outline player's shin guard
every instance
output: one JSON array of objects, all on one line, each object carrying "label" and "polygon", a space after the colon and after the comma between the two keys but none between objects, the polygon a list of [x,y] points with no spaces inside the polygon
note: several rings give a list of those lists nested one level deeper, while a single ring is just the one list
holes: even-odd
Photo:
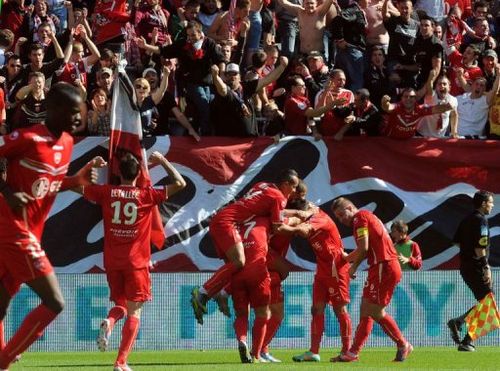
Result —
[{"label": "player's shin guard", "polygon": [[339,324],[341,335],[342,348],[341,352],[346,353],[350,349],[351,345],[352,329],[352,325],[351,318],[348,312],[342,312],[337,315],[337,317]]},{"label": "player's shin guard", "polygon": [[253,324],[252,333],[252,349],[251,353],[254,358],[259,358],[261,353],[263,343],[266,332],[267,322],[267,318],[260,317],[256,317]]},{"label": "player's shin guard", "polygon": [[266,332],[264,339],[262,350],[263,353],[267,353],[269,352],[268,347],[270,343],[274,337],[280,326],[282,321],[282,318],[277,316],[271,316],[267,323]]},{"label": "player's shin guard", "polygon": [[235,331],[236,337],[238,341],[244,341],[246,342],[248,330],[248,315],[242,315],[236,317],[233,325]]},{"label": "player's shin guard", "polygon": [[0,368],[7,369],[10,364],[18,354],[21,354],[43,334],[44,329],[57,317],[57,313],[51,310],[42,303],[27,315],[19,328],[0,353]]},{"label": "player's shin guard", "polygon": [[216,271],[212,276],[203,286],[209,298],[213,297],[228,284],[233,274],[237,272],[240,268],[233,263],[229,261]]},{"label": "player's shin guard", "polygon": [[4,320],[0,321],[0,351],[4,349],[5,345],[4,330],[4,326],[3,321]]},{"label": "player's shin guard", "polygon": [[118,364],[126,364],[128,356],[131,351],[135,341],[140,325],[140,318],[133,316],[128,316],[123,327],[122,332],[122,337],[119,350],[118,355],[116,362]]},{"label": "player's shin guard", "polygon": [[402,347],[406,345],[406,341],[394,319],[388,314],[385,314],[385,316],[377,321],[382,328],[385,333],[397,344],[397,347]]},{"label": "player's shin guard", "polygon": [[108,314],[107,318],[109,321],[108,331],[111,333],[113,329],[115,324],[126,315],[127,312],[126,307],[119,305],[115,305],[115,306],[111,308]]},{"label": "player's shin guard", "polygon": [[311,324],[311,346],[310,351],[314,354],[319,354],[319,350],[322,337],[324,330],[324,313],[319,314],[313,314]]},{"label": "player's shin guard", "polygon": [[354,338],[352,348],[351,346],[350,352],[356,355],[359,354],[360,350],[361,350],[372,331],[374,320],[370,317],[361,317],[358,325],[356,331]]}]

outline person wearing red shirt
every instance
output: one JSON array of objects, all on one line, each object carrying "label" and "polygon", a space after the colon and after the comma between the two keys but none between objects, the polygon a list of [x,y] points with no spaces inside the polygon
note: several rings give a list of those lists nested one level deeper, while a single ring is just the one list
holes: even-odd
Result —
[{"label": "person wearing red shirt", "polygon": [[47,117],[44,125],[38,124],[28,128],[14,131],[8,135],[0,137],[0,157],[4,157],[8,160],[7,179],[0,179],[0,323],[4,318],[11,300],[24,282],[41,298],[41,303],[29,313],[15,333],[0,352],[0,369],[7,369],[11,362],[41,336],[44,330],[64,308],[64,300],[52,266],[40,243],[45,222],[59,190],[68,189],[84,184],[90,184],[92,177],[92,167],[103,163],[102,158],[96,158],[87,164],[74,177],[65,177],[69,167],[74,138],[69,134],[79,125],[82,100],[77,89],[67,84],[54,84],[47,96]]},{"label": "person wearing red shirt", "polygon": [[453,47],[446,49],[451,68],[448,69],[448,74],[451,84],[450,95],[457,96],[463,94],[465,90],[459,75],[462,72],[458,69],[463,69],[463,75],[469,87],[476,78],[483,76],[483,73],[481,69],[478,65],[478,59],[481,51],[472,45],[467,46],[462,54]]},{"label": "person wearing red shirt", "polygon": [[199,324],[203,324],[203,314],[207,313],[206,303],[223,289],[233,275],[245,265],[244,250],[241,237],[236,226],[256,216],[269,216],[273,227],[273,231],[290,231],[294,229],[283,224],[283,216],[298,216],[300,218],[308,217],[307,213],[296,211],[292,211],[287,215],[284,211],[289,196],[294,193],[299,181],[298,175],[295,170],[289,169],[281,173],[276,184],[264,182],[257,183],[241,198],[219,210],[212,219],[209,226],[209,233],[215,245],[218,256],[225,260],[226,264],[219,268],[209,280],[205,282],[202,288],[195,287],[192,292],[191,304],[196,318]]},{"label": "person wearing red shirt", "polygon": [[400,102],[396,104],[390,103],[390,97],[386,95],[382,99],[382,109],[389,114],[387,120],[387,124],[383,132],[386,136],[397,139],[406,139],[411,138],[415,135],[420,119],[424,116],[442,113],[453,109],[453,107],[449,102],[432,106],[421,105],[417,104],[417,92],[412,88],[408,88],[403,91]]},{"label": "person wearing red shirt", "polygon": [[102,209],[104,228],[104,266],[110,291],[110,298],[115,304],[101,324],[97,342],[100,350],[105,352],[113,328],[117,321],[126,315],[127,319],[122,330],[122,337],[118,354],[114,367],[114,371],[128,371],[127,359],[135,341],[140,325],[141,310],[144,302],[151,300],[150,258],[152,211],[154,207],[163,202],[170,196],[183,189],[187,183],[175,168],[158,152],[153,152],[149,158],[149,163],[161,165],[174,182],[160,189],[149,187],[137,187],[136,182],[141,170],[139,161],[130,153],[125,155],[120,161],[120,185],[93,185],[82,187],[81,192],[86,199],[100,205]]},{"label": "person wearing red shirt", "polygon": [[397,345],[397,352],[394,361],[400,362],[405,360],[413,350],[412,346],[404,337],[395,321],[385,310],[386,306],[390,303],[393,293],[401,278],[401,271],[397,254],[390,237],[383,224],[372,212],[365,210],[360,210],[347,198],[339,197],[333,201],[331,209],[337,219],[343,224],[352,228],[356,244],[356,249],[349,254],[344,255],[346,260],[352,264],[349,270],[349,275],[355,278],[355,273],[360,263],[367,257],[368,269],[368,276],[364,286],[360,311],[360,321],[357,327],[353,343],[349,351],[337,357],[332,361],[347,362],[353,362],[359,360],[359,353],[371,333],[374,320],[378,323],[384,331]]},{"label": "person wearing red shirt", "polygon": [[335,69],[330,72],[330,78],[325,88],[319,92],[316,98],[315,105],[316,108],[332,104],[333,108],[327,112],[323,117],[320,124],[319,129],[313,128],[313,133],[316,139],[320,139],[323,136],[333,136],[339,132],[341,128],[345,125],[344,118],[349,114],[344,108],[354,102],[354,95],[352,91],[343,88],[346,83],[346,78],[344,72],[339,69]]},{"label": "person wearing red shirt", "polygon": [[[346,307],[350,301],[349,288],[350,278],[348,273],[349,265],[344,258],[344,251],[341,236],[335,223],[324,211],[318,210],[312,217],[300,225],[298,234],[308,240],[316,257],[316,272],[313,285],[313,301],[311,309],[312,316],[311,325],[311,345],[310,350],[293,358],[295,362],[310,361],[320,362],[319,350],[324,328],[324,315],[326,304],[331,305],[339,323],[341,335],[342,349],[340,354],[344,354],[349,351],[351,344],[351,319]],[[302,204],[296,208],[306,210],[311,207],[307,201],[298,199],[297,204]]]},{"label": "person wearing red shirt", "polygon": [[[255,217],[238,226],[238,231],[242,237],[246,262],[243,268],[232,276],[231,284],[233,303],[235,314],[234,328],[238,342],[241,363],[266,363],[269,362],[261,357],[261,351],[266,331],[271,293],[271,282],[266,262],[266,257],[268,250],[268,241],[271,228],[270,217]],[[252,331],[252,350],[249,354],[246,342],[248,329],[248,306],[254,308],[255,318]]]},{"label": "person wearing red shirt", "polygon": [[310,127],[314,126],[313,117],[318,117],[334,108],[334,102],[329,102],[328,104],[313,109],[306,94],[306,86],[302,78],[295,76],[290,78],[291,92],[285,103],[284,112],[285,132],[289,135],[309,135],[311,131]]},{"label": "person wearing red shirt", "polygon": [[419,245],[408,236],[408,226],[403,220],[395,220],[391,226],[390,231],[390,235],[398,255],[398,259],[402,270],[419,270],[422,266],[422,257]]}]

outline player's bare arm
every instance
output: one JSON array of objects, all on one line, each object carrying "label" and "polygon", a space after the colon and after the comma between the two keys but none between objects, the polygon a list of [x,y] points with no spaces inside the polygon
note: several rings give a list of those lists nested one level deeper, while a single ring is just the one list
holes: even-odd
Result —
[{"label": "player's bare arm", "polygon": [[74,175],[65,177],[61,186],[60,191],[73,190],[79,193],[83,193],[81,187],[84,186],[94,184],[96,183],[98,178],[97,169],[107,166],[107,162],[100,156],[96,156],[90,161]]},{"label": "player's bare arm", "polygon": [[156,151],[151,154],[149,158],[149,162],[154,165],[161,165],[167,173],[169,177],[173,180],[172,184],[167,185],[166,190],[167,188],[167,195],[170,196],[178,192],[186,187],[186,183],[183,177],[163,155],[160,152]]},{"label": "player's bare arm", "polygon": [[3,195],[11,209],[16,212],[22,209],[28,202],[36,200],[32,196],[24,192],[17,192],[11,189],[9,185],[7,184],[5,180],[0,178],[0,193]]}]

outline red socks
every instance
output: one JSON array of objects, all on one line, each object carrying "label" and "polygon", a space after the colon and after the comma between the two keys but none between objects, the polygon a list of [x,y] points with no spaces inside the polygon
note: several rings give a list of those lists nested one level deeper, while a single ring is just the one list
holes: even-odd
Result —
[{"label": "red socks", "polygon": [[125,307],[119,305],[115,305],[115,306],[111,308],[108,314],[107,318],[109,321],[109,331],[110,333],[113,329],[117,321],[121,319],[126,316],[127,311]]},{"label": "red socks", "polygon": [[131,351],[135,341],[140,325],[140,319],[134,316],[128,316],[123,327],[122,332],[122,337],[116,363],[121,365],[127,363],[128,356]]},{"label": "red socks", "polygon": [[239,316],[235,318],[234,324],[233,324],[237,340],[240,341],[245,341],[246,343],[248,328],[248,317],[249,316],[245,315],[243,316]]},{"label": "red socks", "polygon": [[341,353],[345,353],[349,350],[351,346],[352,328],[352,324],[350,316],[348,312],[342,312],[336,315],[339,323],[341,335],[342,348]]},{"label": "red socks", "polygon": [[402,347],[406,345],[406,341],[394,319],[387,313],[383,318],[377,321],[377,322],[382,328],[385,333],[396,343],[398,347]]},{"label": "red socks", "polygon": [[322,337],[324,330],[324,313],[319,314],[313,314],[311,324],[311,346],[310,351],[315,354],[318,354]]},{"label": "red socks", "polygon": [[352,347],[349,351],[357,355],[358,354],[371,333],[373,326],[373,319],[370,317],[362,317],[357,327]]},{"label": "red socks", "polygon": [[253,324],[252,333],[252,350],[251,354],[256,358],[260,358],[262,347],[266,333],[267,318],[260,317],[256,317]]},{"label": "red socks", "polygon": [[208,297],[212,298],[213,297],[228,284],[233,274],[237,272],[240,268],[234,264],[234,263],[230,262],[225,264],[215,272],[212,276],[203,286],[207,293]]},{"label": "red socks", "polygon": [[280,326],[282,321],[282,318],[275,316],[271,316],[267,323],[266,333],[264,339],[262,350],[263,353],[268,353],[268,347],[270,343],[274,337]]},{"label": "red socks", "polygon": [[9,365],[18,354],[21,354],[43,334],[44,330],[58,315],[43,304],[42,303],[27,315],[19,328],[0,353],[0,368],[7,369]]}]

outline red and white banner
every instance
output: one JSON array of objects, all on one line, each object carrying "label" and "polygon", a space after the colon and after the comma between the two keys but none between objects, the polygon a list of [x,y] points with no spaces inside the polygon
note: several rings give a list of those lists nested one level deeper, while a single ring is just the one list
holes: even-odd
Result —
[{"label": "red and white banner", "polygon": [[[204,137],[199,144],[187,137],[157,137],[144,139],[143,143],[148,153],[155,150],[162,152],[181,172],[188,184],[185,190],[174,196],[160,209],[163,218],[167,237],[163,251],[154,250],[153,257],[157,271],[212,271],[220,266],[207,231],[208,219],[222,206],[246,192],[251,185],[261,180],[272,181],[283,168],[295,168],[305,180],[309,188],[308,198],[329,213],[331,201],[338,196],[347,196],[359,207],[373,210],[388,227],[394,219],[404,219],[409,225],[412,238],[420,244],[424,260],[423,269],[454,269],[458,267],[458,249],[451,241],[460,220],[472,210],[471,196],[478,189],[485,189],[500,195],[500,142],[484,141],[416,139],[401,141],[384,138],[346,138],[340,142],[329,140],[317,142],[307,137],[289,137],[276,144],[267,138],[245,139]],[[46,226],[43,244],[58,272],[71,273],[98,271],[102,268],[102,256],[103,232],[99,209],[71,191],[59,194]],[[96,155],[107,156],[108,138],[88,137],[75,144],[71,174]],[[306,243],[298,238],[293,243],[287,258],[297,267],[307,270],[314,270],[314,255]],[[493,266],[500,266],[500,221],[498,212],[495,208],[489,218],[492,238],[490,262]],[[164,171],[158,166],[149,170],[152,184],[165,184],[168,180]],[[339,225],[345,247],[351,250],[354,246],[350,229]]]}]

